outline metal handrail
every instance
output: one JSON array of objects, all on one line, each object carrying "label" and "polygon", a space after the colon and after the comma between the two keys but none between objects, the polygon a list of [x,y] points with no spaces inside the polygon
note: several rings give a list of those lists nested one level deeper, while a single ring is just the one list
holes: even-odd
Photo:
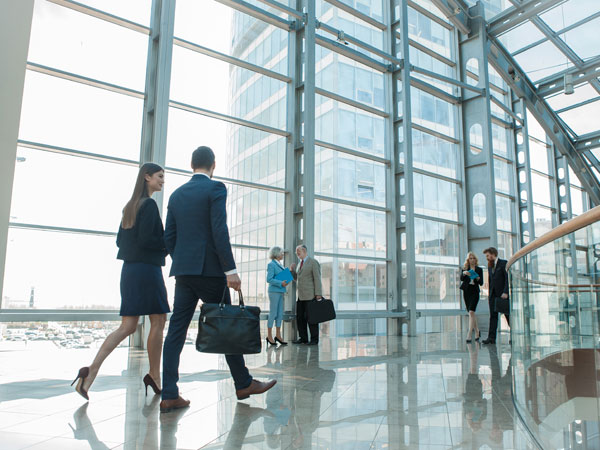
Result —
[{"label": "metal handrail", "polygon": [[507,271],[518,260],[535,250],[549,243],[594,223],[600,221],[600,205],[584,213],[579,216],[564,223],[544,234],[519,250],[511,257],[507,265]]}]

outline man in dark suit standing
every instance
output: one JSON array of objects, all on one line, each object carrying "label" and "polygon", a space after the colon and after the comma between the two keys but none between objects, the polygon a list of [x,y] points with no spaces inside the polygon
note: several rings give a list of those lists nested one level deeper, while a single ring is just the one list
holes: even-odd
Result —
[{"label": "man in dark suit standing", "polygon": [[[170,275],[176,277],[175,295],[173,311],[164,345],[162,400],[160,404],[161,413],[186,407],[191,403],[180,396],[177,384],[179,378],[178,367],[188,328],[199,299],[207,303],[219,303],[225,294],[225,303],[231,303],[229,288],[241,290],[241,280],[238,276],[230,242],[226,218],[226,204],[227,192],[224,183],[211,180],[215,167],[215,157],[211,148],[202,146],[192,153],[192,167],[194,174],[190,181],[177,189],[170,197],[165,232],[165,243],[172,260]],[[233,378],[238,399],[245,399],[251,395],[265,392],[275,384],[274,380],[265,383],[254,380],[247,369],[242,355],[225,355],[226,360]]]},{"label": "man in dark suit standing", "polygon": [[[509,295],[509,279],[506,269],[507,261],[502,259],[498,258],[498,249],[491,247],[484,250],[485,255],[488,263],[489,283],[489,294],[488,301],[490,313],[490,319],[487,339],[483,341],[483,344],[495,344],[498,324],[498,313],[496,309],[496,300],[499,296],[503,299],[508,299]],[[508,325],[510,326],[509,314],[504,314]]]}]

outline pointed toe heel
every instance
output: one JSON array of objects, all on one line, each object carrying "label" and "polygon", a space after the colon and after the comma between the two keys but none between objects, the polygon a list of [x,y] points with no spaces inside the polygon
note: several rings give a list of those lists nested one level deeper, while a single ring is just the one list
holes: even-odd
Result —
[{"label": "pointed toe heel", "polygon": [[75,387],[76,392],[80,394],[84,399],[89,400],[89,398],[87,390],[83,389],[83,383],[85,379],[89,376],[89,367],[81,367],[75,379],[71,384],[72,387],[77,381],[77,385]]},{"label": "pointed toe heel", "polygon": [[154,392],[155,395],[161,394],[162,390],[158,387],[153,378],[148,374],[146,374],[143,379],[143,382],[145,386],[145,394],[147,397],[148,387],[150,386]]}]

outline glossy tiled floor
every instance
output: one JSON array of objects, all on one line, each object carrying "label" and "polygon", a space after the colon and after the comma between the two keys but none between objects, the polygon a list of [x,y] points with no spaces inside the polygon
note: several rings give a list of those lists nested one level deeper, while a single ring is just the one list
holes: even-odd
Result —
[{"label": "glossy tiled floor", "polygon": [[79,367],[90,362],[96,349],[62,349],[49,342],[0,342],[0,449],[178,449],[372,449],[460,449],[518,449],[531,447],[514,414],[511,396],[510,349],[506,344],[493,347],[465,344],[460,334],[424,334],[415,338],[362,336],[350,338],[322,339],[320,347],[292,346],[267,350],[246,359],[255,378],[276,378],[279,384],[267,394],[237,403],[232,383],[222,357],[197,353],[192,345],[186,345],[182,358],[180,387],[184,398],[191,399],[191,408],[174,413],[159,414],[159,396],[144,397],[141,380],[147,369],[146,357],[142,351],[119,348],[109,357],[90,392],[91,401],[87,403],[69,386]]}]

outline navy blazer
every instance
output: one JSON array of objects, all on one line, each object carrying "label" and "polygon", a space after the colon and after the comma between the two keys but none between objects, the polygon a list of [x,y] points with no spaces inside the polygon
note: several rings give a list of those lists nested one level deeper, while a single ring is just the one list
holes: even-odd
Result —
[{"label": "navy blazer", "polygon": [[171,196],[169,200],[165,232],[165,244],[172,258],[170,276],[189,275],[200,275],[210,277],[224,277],[224,273],[236,268],[229,237],[226,214],[226,205],[227,191],[225,185],[221,182],[212,180],[201,174],[195,174],[190,181],[178,188]]},{"label": "navy blazer", "polygon": [[489,292],[490,298],[500,297],[503,294],[509,294],[509,281],[508,274],[506,270],[507,261],[499,258],[498,257],[496,265],[496,269],[494,270],[488,266],[489,280]]}]

